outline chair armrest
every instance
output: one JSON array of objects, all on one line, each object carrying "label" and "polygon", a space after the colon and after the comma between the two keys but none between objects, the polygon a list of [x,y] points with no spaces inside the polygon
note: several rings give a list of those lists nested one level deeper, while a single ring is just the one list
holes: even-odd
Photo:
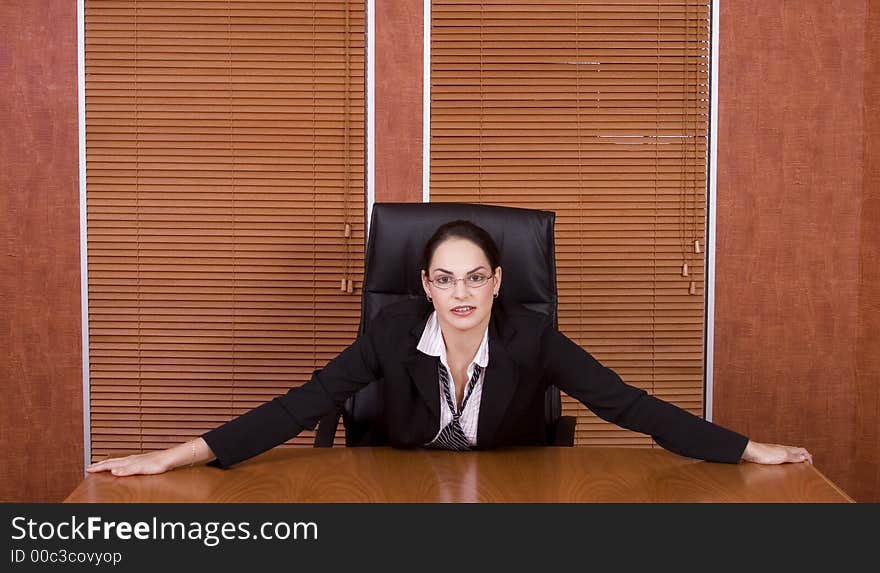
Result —
[{"label": "chair armrest", "polygon": [[576,417],[572,416],[560,416],[555,424],[548,425],[547,432],[547,445],[556,446],[570,447],[574,446],[574,441],[576,422]]},{"label": "chair armrest", "polygon": [[333,447],[336,432],[340,416],[342,412],[341,409],[334,409],[320,420],[315,434],[314,447]]}]

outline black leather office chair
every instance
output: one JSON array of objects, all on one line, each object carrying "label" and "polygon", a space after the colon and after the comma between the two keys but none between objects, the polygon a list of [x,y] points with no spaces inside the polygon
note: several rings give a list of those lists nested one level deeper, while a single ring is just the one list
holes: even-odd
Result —
[{"label": "black leather office chair", "polygon": [[[420,278],[422,249],[438,226],[451,220],[466,219],[484,228],[495,240],[499,247],[504,275],[500,296],[549,315],[557,327],[557,298],[554,235],[555,212],[498,206],[456,203],[376,203],[373,208],[366,253],[360,328],[361,334],[383,306],[404,299],[425,297]],[[345,430],[346,446],[367,446],[386,445],[388,441],[380,424],[372,423],[382,416],[381,380],[366,386],[346,402],[342,411],[332,413],[320,421],[315,440],[315,447],[332,447],[341,412]],[[573,446],[575,417],[561,415],[560,389],[551,386],[546,393],[547,445]]]}]

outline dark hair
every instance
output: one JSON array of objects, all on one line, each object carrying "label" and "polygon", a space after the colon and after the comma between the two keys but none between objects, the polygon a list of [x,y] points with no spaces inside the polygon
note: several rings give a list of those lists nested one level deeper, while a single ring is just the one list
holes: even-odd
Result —
[{"label": "dark hair", "polygon": [[446,223],[437,228],[425,245],[422,262],[422,268],[425,272],[429,272],[429,265],[438,246],[449,239],[456,238],[468,240],[477,245],[483,252],[488,260],[492,273],[500,264],[500,252],[497,245],[491,235],[481,227],[467,220],[455,220]]}]

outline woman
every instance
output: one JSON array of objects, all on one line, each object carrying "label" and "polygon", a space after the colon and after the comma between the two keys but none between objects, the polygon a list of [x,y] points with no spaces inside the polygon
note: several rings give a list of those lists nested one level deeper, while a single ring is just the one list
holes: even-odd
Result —
[{"label": "woman", "polygon": [[421,278],[426,298],[395,303],[383,309],[366,332],[304,384],[188,442],[166,450],[106,460],[88,466],[88,472],[109,471],[117,476],[158,473],[207,461],[225,468],[281,444],[306,428],[313,428],[322,417],[372,380],[385,379],[382,389],[384,402],[383,422],[391,445],[398,447],[430,447],[459,450],[544,443],[544,393],[551,383],[582,402],[602,418],[629,429],[651,435],[663,447],[678,454],[710,461],[735,463],[741,460],[767,464],[812,461],[810,453],[803,448],[754,442],[744,436],[704,420],[628,384],[553,327],[548,316],[497,299],[503,276],[497,245],[485,230],[467,221],[453,221],[439,227],[425,246]]}]

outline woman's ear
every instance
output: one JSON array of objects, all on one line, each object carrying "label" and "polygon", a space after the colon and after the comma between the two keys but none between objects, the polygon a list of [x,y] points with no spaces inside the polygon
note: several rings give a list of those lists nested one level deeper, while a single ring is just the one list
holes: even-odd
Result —
[{"label": "woman's ear", "polygon": [[427,275],[424,269],[421,272],[422,283],[425,294],[429,299],[430,301],[430,297],[429,284],[427,280]]},{"label": "woman's ear", "polygon": [[500,292],[502,277],[502,267],[498,266],[495,270],[495,279],[494,292],[496,296]]}]

